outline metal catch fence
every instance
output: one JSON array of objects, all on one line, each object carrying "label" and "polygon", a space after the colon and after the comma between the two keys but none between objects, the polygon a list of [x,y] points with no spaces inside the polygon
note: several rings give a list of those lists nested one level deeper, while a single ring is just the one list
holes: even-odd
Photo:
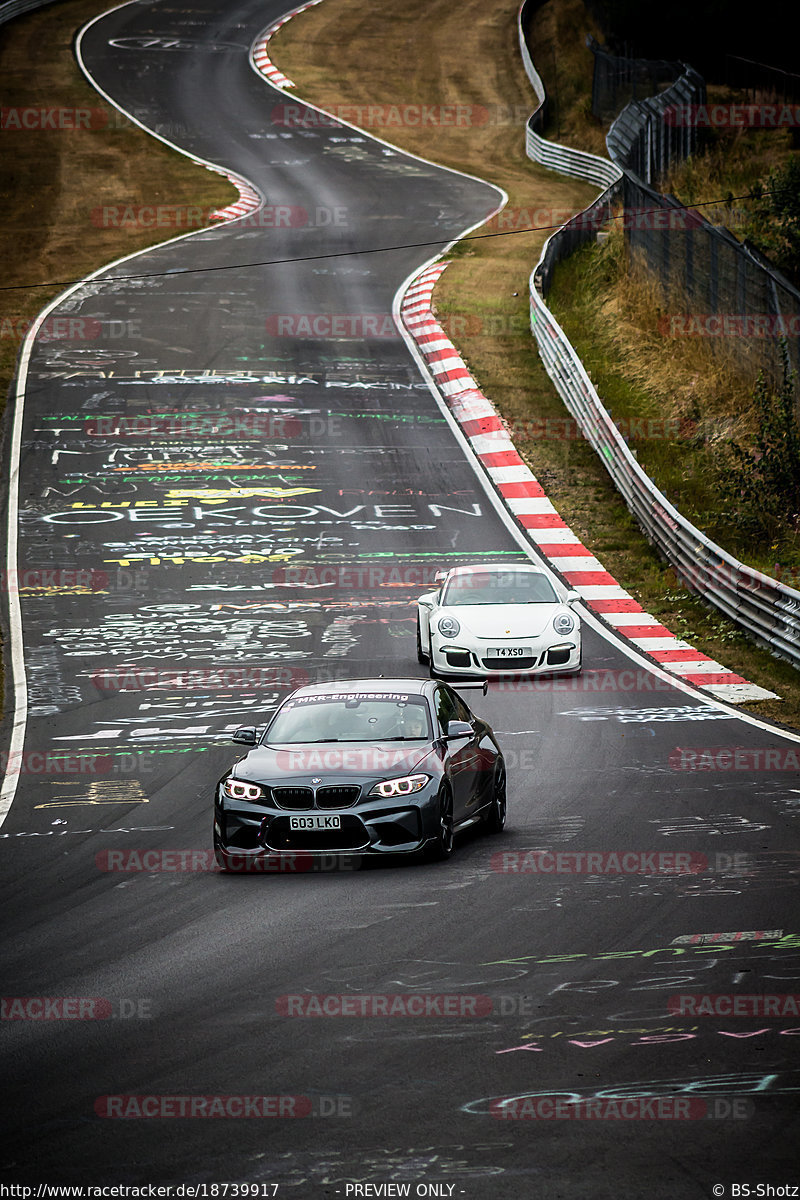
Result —
[{"label": "metal catch fence", "polygon": [[[538,131],[545,102],[545,91],[534,65],[525,34],[528,16],[539,0],[524,0],[518,16],[523,62],[537,98],[537,109],[526,130],[526,149],[533,160],[575,176],[595,181],[606,189],[586,211],[574,217],[548,239],[530,279],[531,326],[542,360],[562,400],[597,453],[646,536],[673,568],[685,586],[775,653],[800,668],[800,592],[743,564],[704,535],[672,505],[639,465],[600,399],[577,354],[545,302],[555,264],[573,251],[580,243],[594,238],[598,223],[624,185],[627,205],[644,203],[651,209],[682,209],[678,202],[654,192],[630,172],[607,160],[546,141]],[[633,114],[623,115],[619,133],[633,155],[639,154],[642,132],[636,133]],[[669,89],[649,103],[669,105],[675,101]],[[730,283],[720,279],[720,295]]]}]

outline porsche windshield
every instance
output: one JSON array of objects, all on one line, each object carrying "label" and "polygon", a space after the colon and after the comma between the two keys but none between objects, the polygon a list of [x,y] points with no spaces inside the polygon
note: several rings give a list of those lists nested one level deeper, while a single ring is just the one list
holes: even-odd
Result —
[{"label": "porsche windshield", "polygon": [[264,741],[270,744],[287,744],[331,742],[371,742],[428,740],[431,735],[426,702],[420,696],[381,696],[361,693],[330,697],[299,697],[284,704],[265,733]]},{"label": "porsche windshield", "polygon": [[453,607],[471,605],[492,605],[558,603],[559,599],[546,576],[533,572],[516,571],[510,569],[506,572],[478,572],[453,576],[446,586],[441,603],[442,607]]}]

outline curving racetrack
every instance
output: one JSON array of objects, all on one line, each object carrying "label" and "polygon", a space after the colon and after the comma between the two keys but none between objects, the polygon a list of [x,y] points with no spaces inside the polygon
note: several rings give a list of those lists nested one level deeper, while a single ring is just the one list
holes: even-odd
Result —
[{"label": "curving racetrack", "polygon": [[[283,105],[300,103],[271,88],[248,64],[249,46],[283,5],[194,3],[186,8],[130,3],[93,22],[79,42],[84,67],[102,94],[189,153],[248,178],[265,198],[261,213],[120,261],[64,297],[54,312],[97,324],[91,344],[33,341],[21,373],[14,447],[19,445],[20,637],[12,595],[10,625],[24,673],[16,673],[16,731],[25,738],[21,773],[6,776],[7,815],[0,832],[6,997],[102,997],[101,1020],[4,1020],[4,1183],[278,1183],[278,1195],[345,1196],[347,1184],[425,1183],[465,1197],[710,1196],[712,1184],[797,1183],[798,1016],[688,1018],[669,1011],[675,994],[794,994],[800,979],[797,737],[744,719],[650,671],[593,624],[586,628],[581,681],[493,688],[472,705],[494,725],[509,758],[509,828],[497,839],[464,836],[451,862],[240,878],[162,865],[164,869],[108,870],[130,853],[209,850],[212,784],[236,755],[227,733],[266,714],[293,679],[415,673],[413,601],[436,566],[525,554],[390,318],[397,291],[422,263],[502,203],[497,188],[414,159],[337,122],[287,126]],[[312,1113],[299,1119],[116,1119],[101,1114],[107,1096],[308,1096]],[[492,996],[492,1015],[471,1018],[289,1017],[280,996],[400,994]],[[702,1098],[686,1119],[511,1120],[490,1113],[491,1098],[551,1095]],[[521,873],[502,869],[523,851],[693,853],[698,873]],[[740,747],[737,769],[676,769],[694,747]]]}]

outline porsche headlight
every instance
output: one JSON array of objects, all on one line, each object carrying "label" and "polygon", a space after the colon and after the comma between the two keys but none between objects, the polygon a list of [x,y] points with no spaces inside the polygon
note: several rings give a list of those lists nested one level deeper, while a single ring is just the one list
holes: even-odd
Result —
[{"label": "porsche headlight", "polygon": [[223,793],[228,797],[232,799],[248,801],[254,803],[262,801],[265,797],[265,789],[258,785],[230,778],[225,781],[223,788]]},{"label": "porsche headlight", "polygon": [[448,616],[442,616],[438,622],[438,629],[442,636],[449,638],[454,638],[460,633],[460,624],[454,617]]},{"label": "porsche headlight", "polygon": [[431,777],[426,774],[417,774],[409,776],[384,781],[375,785],[369,794],[386,798],[409,795],[422,789],[429,781]]},{"label": "porsche headlight", "polygon": [[575,620],[571,614],[567,612],[563,612],[556,615],[553,620],[553,625],[556,632],[561,636],[566,636],[572,632],[575,626]]}]

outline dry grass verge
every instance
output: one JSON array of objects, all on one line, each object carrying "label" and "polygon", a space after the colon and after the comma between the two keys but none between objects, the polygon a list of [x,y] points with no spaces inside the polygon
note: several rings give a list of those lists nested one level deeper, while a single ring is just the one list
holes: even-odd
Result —
[{"label": "dry grass verge", "polygon": [[[107,0],[68,0],[0,26],[0,77],[3,81],[3,127],[0,131],[0,193],[4,197],[0,241],[1,284],[0,305],[0,397],[7,396],[24,327],[67,284],[118,258],[175,236],[181,230],[106,226],[92,211],[104,205],[129,207],[161,205],[193,206],[204,211],[225,206],[239,194],[227,180],[178,154],[128,122],[90,87],[77,66],[71,47],[76,30],[108,7]],[[25,123],[41,122],[46,121],[89,124],[90,128],[24,128]]]},{"label": "dry grass verge", "polygon": [[720,338],[666,338],[663,325],[669,306],[647,277],[629,269],[621,231],[614,231],[602,247],[589,245],[558,266],[549,302],[612,414],[619,421],[649,420],[653,435],[633,442],[640,464],[686,517],[724,548],[763,572],[794,580],[800,578],[800,537],[790,526],[769,526],[770,536],[737,522],[725,497],[726,478],[735,468],[729,447],[732,442],[749,443],[757,431],[757,414],[753,394],[757,371],[746,377],[739,362],[721,352]]}]

